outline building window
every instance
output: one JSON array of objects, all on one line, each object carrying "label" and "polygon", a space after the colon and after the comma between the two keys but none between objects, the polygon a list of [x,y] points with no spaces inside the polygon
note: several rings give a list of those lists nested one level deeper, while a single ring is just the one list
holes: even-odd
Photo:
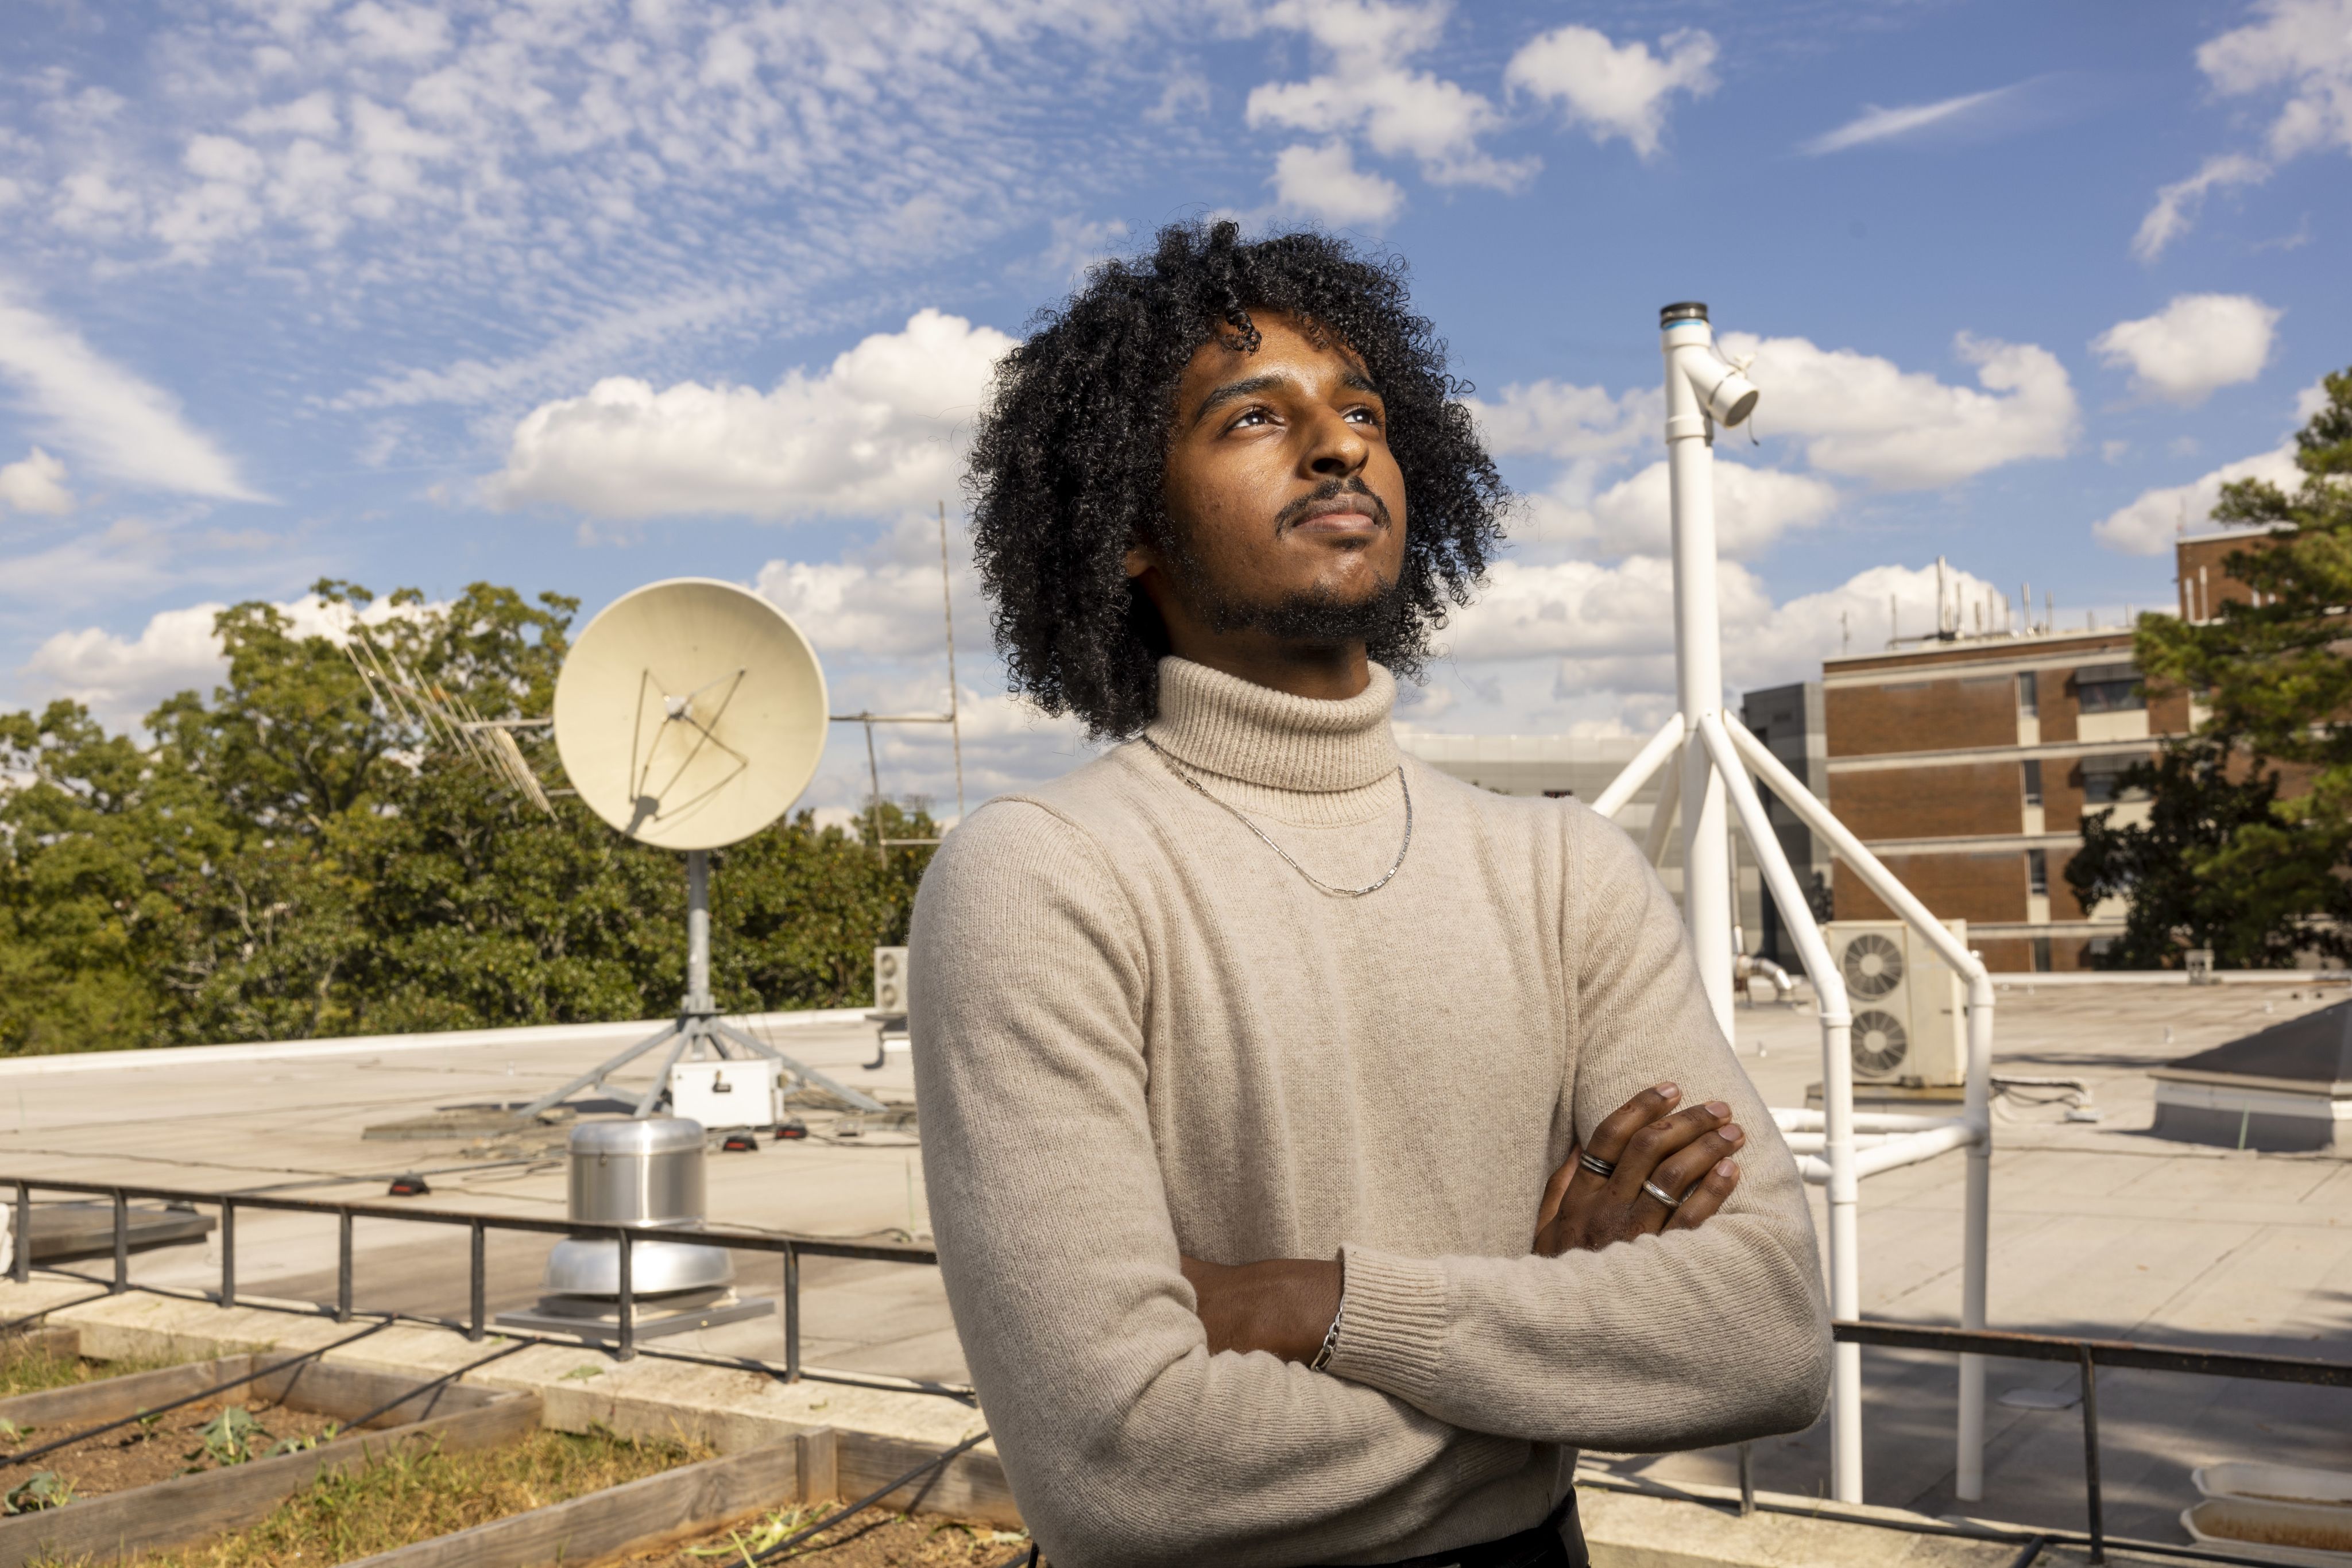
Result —
[{"label": "building window", "polygon": [[2021,672],[2016,678],[2020,713],[2023,716],[2038,716],[2038,683],[2035,672]]},{"label": "building window", "polygon": [[2052,969],[2052,942],[2048,936],[2038,936],[2032,939],[2032,961],[2033,972],[2049,973]]},{"label": "building window", "polygon": [[2030,894],[2047,896],[2049,890],[2046,850],[2036,848],[2026,851],[2026,865]]},{"label": "building window", "polygon": [[2090,806],[2112,804],[2118,801],[2148,799],[2148,792],[2144,787],[2126,788],[2122,782],[2124,775],[2131,768],[2144,765],[2147,759],[2137,754],[2120,754],[2083,758],[2081,764],[2084,805]]},{"label": "building window", "polygon": [[2085,714],[2140,710],[2147,706],[2139,673],[2129,664],[2085,666],[2076,671],[2075,677],[2080,710]]},{"label": "building window", "polygon": [[2042,766],[2039,759],[2026,759],[2021,765],[2024,805],[2037,807],[2043,805]]}]

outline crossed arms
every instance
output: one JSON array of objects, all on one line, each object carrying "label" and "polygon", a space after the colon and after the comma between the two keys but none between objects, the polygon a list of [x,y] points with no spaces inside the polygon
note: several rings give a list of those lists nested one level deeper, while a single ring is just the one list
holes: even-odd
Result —
[{"label": "crossed arms", "polygon": [[[1338,1263],[1316,1260],[1324,1294],[1290,1304],[1262,1331],[1210,1324],[1229,1308],[1250,1320],[1246,1291],[1222,1289],[1182,1256],[1155,1146],[1144,1029],[1153,966],[1132,904],[1092,836],[1037,804],[999,801],[968,820],[927,871],[914,923],[916,1062],[934,1233],[966,1358],[1024,1513],[1057,1563],[1296,1563],[1384,1552],[1492,1482],[1530,1475],[1536,1443],[1632,1450],[1708,1444],[1805,1426],[1819,1413],[1829,1344],[1811,1232],[1795,1168],[1704,1007],[1672,909],[1636,851],[1580,874],[1653,901],[1601,935],[1585,956],[1573,1121],[1605,1157],[1619,1128],[1655,1147],[1673,1191],[1684,1177],[1728,1185],[1689,1219],[1643,1213],[1631,1164],[1605,1182],[1567,1171],[1532,1212],[1529,1192],[1496,1193],[1539,1238],[1519,1256],[1408,1256],[1350,1242]],[[1716,1097],[1679,1114],[1684,1143],[1647,1131],[1662,1103],[1613,1124],[1608,1119],[1663,1071]],[[1349,1319],[1327,1373],[1307,1368],[1337,1305],[1342,1270]],[[1741,1173],[1712,1176],[1723,1126],[1713,1103],[1746,1131]]]}]

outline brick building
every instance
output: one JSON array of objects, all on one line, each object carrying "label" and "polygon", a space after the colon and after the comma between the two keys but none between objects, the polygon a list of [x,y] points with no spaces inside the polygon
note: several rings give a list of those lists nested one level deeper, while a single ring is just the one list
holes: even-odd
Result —
[{"label": "brick building", "polygon": [[[2014,971],[2076,969],[2124,921],[2120,901],[2084,909],[2063,875],[2081,842],[2084,813],[2111,809],[2120,825],[2145,819],[2148,805],[2119,789],[2120,774],[2154,755],[2162,737],[2188,733],[2196,717],[2184,693],[2148,696],[2141,687],[2128,626],[1972,635],[1952,631],[1872,653],[1825,662],[1822,699],[1829,804],[1937,916],[1964,918],[1991,968]],[[2258,537],[2242,531],[2181,538],[2176,550],[2181,615],[2210,620],[2216,605],[2250,596],[2222,568],[2227,557]],[[1832,877],[1835,916],[1845,919],[1889,918],[1887,908],[1841,864]]]}]

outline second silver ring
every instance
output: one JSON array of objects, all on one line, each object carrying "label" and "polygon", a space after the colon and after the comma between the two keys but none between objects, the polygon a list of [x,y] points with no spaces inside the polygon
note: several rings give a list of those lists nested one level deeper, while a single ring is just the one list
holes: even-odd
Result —
[{"label": "second silver ring", "polygon": [[1642,1186],[1644,1193],[1660,1203],[1671,1211],[1679,1208],[1683,1200],[1668,1194],[1653,1181],[1644,1179]]}]

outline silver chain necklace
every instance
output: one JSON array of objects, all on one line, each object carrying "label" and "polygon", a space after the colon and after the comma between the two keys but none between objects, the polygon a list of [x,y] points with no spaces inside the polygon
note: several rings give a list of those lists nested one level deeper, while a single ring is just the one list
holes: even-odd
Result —
[{"label": "silver chain necklace", "polygon": [[1373,894],[1387,884],[1401,870],[1410,847],[1412,826],[1412,806],[1403,768],[1400,764],[1397,774],[1405,810],[1403,839],[1393,862],[1378,879],[1364,886],[1350,888],[1329,883],[1313,874],[1244,812],[1213,794],[1178,763],[1173,757],[1144,733],[1137,737],[1165,763],[1171,771],[1197,793],[1227,811],[1268,846],[1295,871],[1322,893],[1335,896],[1359,898]]}]

